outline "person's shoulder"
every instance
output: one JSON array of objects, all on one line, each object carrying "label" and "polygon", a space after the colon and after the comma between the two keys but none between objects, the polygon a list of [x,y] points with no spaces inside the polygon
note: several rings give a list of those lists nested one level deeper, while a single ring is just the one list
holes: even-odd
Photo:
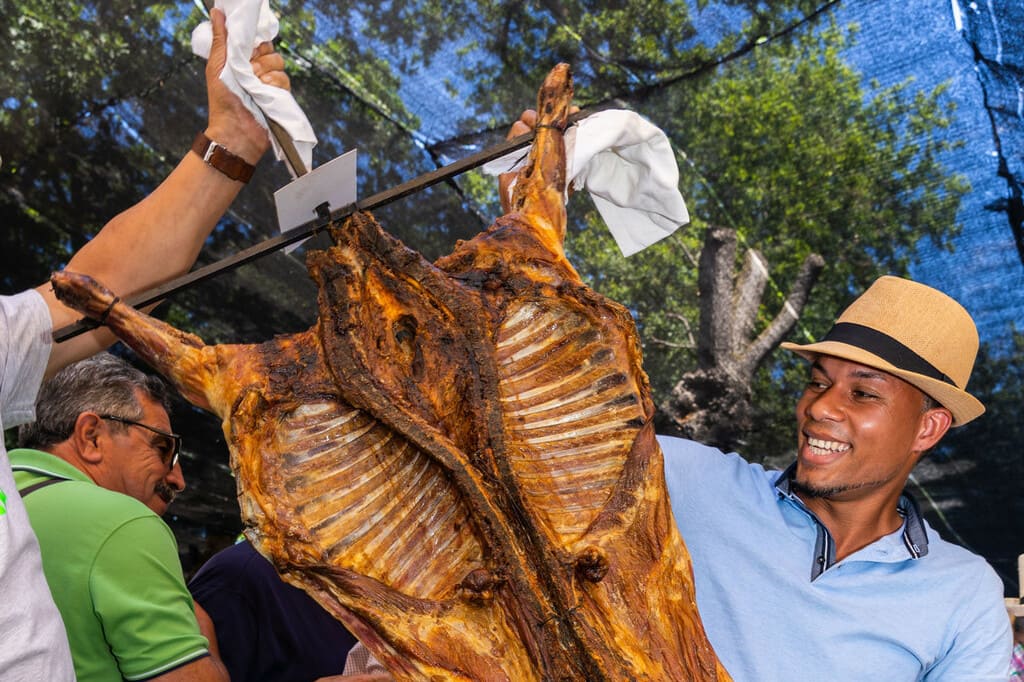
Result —
[{"label": "person's shoulder", "polygon": [[25,345],[34,340],[38,334],[48,332],[53,328],[47,304],[41,293],[33,288],[11,295],[0,295],[0,330],[7,332],[0,336],[0,341],[5,345],[14,345],[14,348],[3,348],[4,353],[8,351],[23,353],[29,352],[35,344]]},{"label": "person's shoulder", "polygon": [[159,520],[159,516],[141,502],[128,495],[107,489],[90,482],[78,481],[68,481],[65,491],[67,495],[80,499],[88,500],[93,504],[92,508],[95,512],[107,515],[116,515],[119,520],[123,520],[141,517],[146,518],[152,517]]},{"label": "person's shoulder", "polygon": [[35,418],[34,405],[36,395],[41,384],[51,348],[52,319],[45,301],[36,290],[28,290],[18,294],[0,297],[0,384],[3,388],[0,405],[0,421],[5,429],[30,422]]},{"label": "person's shoulder", "polygon": [[681,499],[689,500],[688,504],[704,506],[745,495],[758,495],[758,499],[770,493],[772,485],[781,472],[766,470],[762,465],[748,461],[737,453],[726,453],[716,448],[693,441],[660,435],[658,439],[664,455],[664,473],[670,497],[674,500]]},{"label": "person's shoulder", "polygon": [[911,563],[917,570],[926,571],[914,579],[927,593],[918,604],[931,623],[945,624],[943,650],[951,652],[939,660],[932,674],[925,679],[1002,679],[1009,661],[1012,639],[1010,622],[1006,615],[1003,581],[986,559],[970,550],[941,538],[931,527],[926,525],[929,543],[928,554]]},{"label": "person's shoulder", "polygon": [[[59,484],[51,486],[47,497],[38,494],[37,500],[51,498],[55,504],[59,504],[71,517],[69,521],[80,515],[84,516],[110,519],[111,523],[117,523],[127,519],[139,517],[150,517],[159,518],[154,512],[137,500],[127,495],[106,489],[90,481],[66,479]],[[91,523],[95,518],[90,518]]]},{"label": "person's shoulder", "polygon": [[982,579],[1001,584],[1001,581],[995,571],[985,558],[962,546],[946,540],[929,525],[926,525],[928,540],[928,556],[934,566],[971,582]]},{"label": "person's shoulder", "polygon": [[936,531],[926,524],[928,536],[928,553],[919,564],[920,568],[929,574],[929,583],[946,592],[959,595],[975,595],[969,600],[974,606],[987,608],[994,604],[1001,607],[1003,602],[1003,581],[985,558],[962,546],[943,539]]},{"label": "person's shoulder", "polygon": [[10,315],[15,314],[24,308],[29,308],[35,310],[46,311],[46,301],[36,289],[28,289],[17,293],[6,295],[0,295],[0,315]]},{"label": "person's shoulder", "polygon": [[716,471],[728,476],[747,475],[758,479],[777,478],[778,472],[765,470],[762,465],[750,462],[742,456],[734,452],[727,453],[715,447],[687,439],[670,436],[658,435],[657,439],[664,455],[666,470],[683,468],[689,471],[697,471],[706,474]]},{"label": "person's shoulder", "polygon": [[238,588],[242,584],[247,584],[267,579],[279,580],[270,562],[261,555],[248,540],[242,540],[219,551],[203,564],[190,582],[190,588],[201,588],[204,584],[211,583]]},{"label": "person's shoulder", "polygon": [[54,504],[59,504],[69,516],[68,520],[72,526],[87,526],[95,533],[113,534],[127,526],[144,526],[158,532],[160,536],[171,534],[170,529],[158,515],[141,502],[130,496],[103,488],[90,482],[72,480],[50,487],[60,496],[54,498]]},{"label": "person's shoulder", "polygon": [[719,449],[699,442],[674,436],[658,435],[657,441],[664,455],[666,462],[694,462],[722,464],[728,456]]},{"label": "person's shoulder", "polygon": [[715,452],[714,453],[722,454],[720,450],[699,442],[680,437],[658,434],[656,438],[663,451],[667,454],[671,452],[672,456]]}]

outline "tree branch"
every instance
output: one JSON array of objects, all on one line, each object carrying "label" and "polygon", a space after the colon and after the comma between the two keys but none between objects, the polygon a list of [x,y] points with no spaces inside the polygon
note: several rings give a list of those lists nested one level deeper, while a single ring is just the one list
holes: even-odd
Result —
[{"label": "tree branch", "polygon": [[732,327],[731,340],[737,347],[750,341],[756,327],[757,317],[769,277],[766,260],[760,252],[750,248],[745,255],[743,268],[737,280],[732,306]]},{"label": "tree branch", "polygon": [[825,262],[823,257],[816,253],[811,253],[804,259],[799,273],[782,308],[772,321],[746,350],[743,361],[751,374],[770,352],[790,333],[797,323],[809,297],[810,292],[824,268]]}]

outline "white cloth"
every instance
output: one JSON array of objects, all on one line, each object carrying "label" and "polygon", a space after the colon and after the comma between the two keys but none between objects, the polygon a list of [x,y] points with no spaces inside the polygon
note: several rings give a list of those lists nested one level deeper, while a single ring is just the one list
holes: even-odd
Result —
[{"label": "white cloth", "polygon": [[[276,122],[287,132],[307,170],[312,169],[312,150],[318,140],[306,116],[290,92],[262,82],[253,72],[250,60],[253,50],[261,43],[271,41],[277,34],[279,26],[277,18],[270,9],[268,0],[216,0],[215,6],[225,12],[228,35],[227,63],[220,75],[221,81],[238,96],[257,120],[267,129],[267,118]],[[199,56],[208,59],[212,42],[212,25],[207,21],[197,26],[192,32],[192,51]],[[271,139],[277,159],[285,162],[294,178],[297,173],[288,162],[283,150],[271,134]]]},{"label": "white cloth", "polygon": [[[0,439],[0,606],[0,678],[6,682],[72,682],[75,678],[71,656],[63,622],[51,596],[42,568],[40,550],[21,499],[16,488],[4,444]],[[30,290],[14,296],[0,296],[0,430],[31,421],[35,418],[34,405],[51,349],[52,324],[47,306],[37,291]]]},{"label": "white cloth", "polygon": [[[606,110],[592,114],[572,125],[565,133],[568,181],[576,190],[587,189],[623,254],[629,256],[668,236],[690,219],[678,186],[679,174],[674,153],[665,132],[635,112],[624,110]],[[519,150],[484,165],[484,172],[494,175],[518,170],[526,163],[526,152]]]}]

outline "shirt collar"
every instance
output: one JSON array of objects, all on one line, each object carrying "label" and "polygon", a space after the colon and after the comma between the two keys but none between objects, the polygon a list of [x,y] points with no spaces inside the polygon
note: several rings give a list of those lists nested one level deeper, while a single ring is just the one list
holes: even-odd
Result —
[{"label": "shirt collar", "polygon": [[[790,501],[814,520],[818,530],[814,561],[811,571],[812,581],[835,563],[834,542],[826,527],[792,490],[791,483],[796,467],[795,461],[779,477],[774,484],[780,496]],[[928,539],[924,520],[916,501],[910,493],[904,490],[901,494],[897,504],[897,511],[904,520],[901,536],[910,559],[918,559],[928,554]]]},{"label": "shirt collar", "polygon": [[24,448],[13,449],[8,453],[12,470],[29,472],[46,477],[87,482],[93,482],[89,476],[62,458],[42,451]]}]

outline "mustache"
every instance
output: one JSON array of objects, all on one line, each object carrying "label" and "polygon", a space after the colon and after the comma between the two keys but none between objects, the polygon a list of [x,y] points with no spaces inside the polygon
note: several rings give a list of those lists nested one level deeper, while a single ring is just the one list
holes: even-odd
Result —
[{"label": "mustache", "polygon": [[176,490],[165,482],[161,481],[155,485],[155,493],[169,505],[173,502],[178,493]]}]

